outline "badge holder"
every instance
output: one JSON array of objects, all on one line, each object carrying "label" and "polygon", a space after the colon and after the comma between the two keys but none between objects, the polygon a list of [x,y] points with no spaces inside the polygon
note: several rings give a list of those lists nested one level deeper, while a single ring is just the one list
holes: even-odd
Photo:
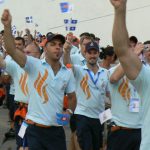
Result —
[{"label": "badge holder", "polygon": [[108,109],[103,112],[99,114],[99,118],[101,123],[102,124],[111,119],[112,119],[112,116],[111,111],[112,110]]},{"label": "badge holder", "polygon": [[23,139],[26,132],[26,130],[28,126],[28,124],[27,123],[23,121],[19,131],[18,136],[19,136]]},{"label": "badge holder", "polygon": [[56,113],[56,119],[58,124],[64,126],[68,125],[69,124],[70,116],[71,115],[67,114]]},{"label": "badge holder", "polygon": [[139,99],[137,98],[131,98],[129,106],[129,112],[139,112]]}]

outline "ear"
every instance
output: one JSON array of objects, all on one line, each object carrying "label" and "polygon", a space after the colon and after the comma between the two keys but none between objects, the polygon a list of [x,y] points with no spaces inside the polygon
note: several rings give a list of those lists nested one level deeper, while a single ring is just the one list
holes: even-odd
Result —
[{"label": "ear", "polygon": [[43,49],[45,53],[47,50],[47,46],[44,46]]}]

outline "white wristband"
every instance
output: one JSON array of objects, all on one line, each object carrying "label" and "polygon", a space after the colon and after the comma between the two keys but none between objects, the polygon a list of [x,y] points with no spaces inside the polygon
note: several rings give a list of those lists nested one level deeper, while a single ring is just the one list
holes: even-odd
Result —
[{"label": "white wristband", "polygon": [[69,110],[69,113],[73,114],[73,111],[71,109],[67,109],[68,112]]}]

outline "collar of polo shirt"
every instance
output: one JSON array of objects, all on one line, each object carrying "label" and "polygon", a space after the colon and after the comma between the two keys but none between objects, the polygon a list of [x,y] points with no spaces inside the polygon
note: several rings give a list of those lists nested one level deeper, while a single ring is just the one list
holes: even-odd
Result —
[{"label": "collar of polo shirt", "polygon": [[[98,65],[99,69],[98,72],[103,72],[105,70]],[[88,65],[83,65],[85,66],[82,66],[84,70],[88,70],[90,69],[86,66]]]},{"label": "collar of polo shirt", "polygon": [[[49,64],[47,63],[45,58],[44,58],[42,59],[41,60],[42,64]],[[64,64],[60,62],[62,68],[67,69],[68,69]]]}]

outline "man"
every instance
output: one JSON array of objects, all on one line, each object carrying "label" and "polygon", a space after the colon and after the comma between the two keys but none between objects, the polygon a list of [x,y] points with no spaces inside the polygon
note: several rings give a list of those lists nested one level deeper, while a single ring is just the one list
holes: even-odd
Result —
[{"label": "man", "polygon": [[[92,38],[89,36],[82,36],[80,39],[80,53],[75,53],[77,54],[71,55],[71,62],[74,64],[83,65],[87,64],[86,63],[85,56],[85,45],[89,42],[91,42]],[[64,56],[64,64],[67,64],[69,60],[68,60],[70,57],[70,55],[68,58],[67,54],[68,55],[72,54],[69,52],[70,53],[65,53]]]},{"label": "man", "polygon": [[[7,59],[3,60],[4,59],[0,58],[0,66],[10,75],[14,82],[15,94],[14,94],[15,96],[13,102],[14,102],[11,107],[14,107],[13,111],[16,114],[13,113],[12,118],[15,124],[16,142],[17,146],[17,150],[21,150],[22,146],[27,147],[26,137],[25,140],[18,136],[18,133],[22,122],[25,118],[26,112],[26,104],[27,104],[29,99],[27,90],[25,89],[28,87],[27,82],[28,79],[27,74],[8,54]],[[30,55],[36,58],[39,58],[41,54],[40,51],[39,47],[33,43],[29,44],[24,50],[25,44],[24,39],[21,37],[16,37],[15,40],[15,45],[22,53],[24,52],[28,55]],[[25,110],[25,112],[22,116],[22,114],[19,114],[23,111],[21,110]]]},{"label": "man", "polygon": [[[14,113],[16,108],[14,99],[15,93],[14,81],[11,77],[11,74],[10,76],[10,80],[11,78],[9,93],[7,99],[8,102],[9,114],[11,121],[10,126],[11,126],[9,131],[5,133],[6,138],[7,137],[11,137],[15,136],[14,123]],[[24,43],[25,45],[24,39],[21,37],[17,37],[15,38],[15,42],[16,48],[17,48],[22,51],[23,51],[24,47],[25,49]],[[12,59],[8,54],[5,59],[7,62],[10,61],[12,61]],[[3,66],[2,67],[3,69]]]},{"label": "man", "polygon": [[142,101],[143,113],[142,117],[143,116],[142,135],[142,139],[141,143],[140,150],[147,150],[149,149],[150,141],[150,132],[149,128],[150,122],[149,115],[150,117],[150,107],[149,109],[150,103],[149,95],[150,85],[150,81],[149,79],[150,75],[150,71],[148,66],[143,65],[141,61],[136,54],[135,54],[130,50],[129,43],[129,39],[127,30],[126,25],[126,6],[127,0],[110,0],[113,6],[114,6],[115,14],[114,24],[112,38],[113,36],[113,41],[115,52],[119,59],[124,71],[127,76],[131,81],[132,85],[133,84],[140,96]]},{"label": "man", "polygon": [[[90,42],[85,45],[85,58],[87,63],[83,66],[79,65],[73,65],[72,67],[76,81],[77,106],[75,112],[76,115],[77,133],[79,144],[82,150],[99,150],[102,146],[102,125],[100,124],[99,117],[99,113],[101,113],[105,110],[104,103],[105,95],[109,94],[108,93],[107,86],[107,70],[103,68],[100,68],[98,64],[99,52],[99,47],[97,43],[95,42]],[[66,49],[64,53],[69,53]]]},{"label": "man", "polygon": [[[91,38],[89,33],[88,33],[81,35],[80,42],[80,53],[75,53],[77,54],[72,55],[71,51],[72,51],[72,48],[71,49],[70,51],[64,51],[64,55],[62,56],[64,56],[63,61],[64,59],[64,64],[66,65],[71,62],[74,65],[79,65],[84,66],[86,64],[85,53],[85,45],[89,42],[91,42],[92,38]],[[78,145],[76,134],[76,115],[72,115],[70,121],[70,127],[72,132],[71,137],[70,145],[71,150],[78,149],[76,150],[80,150],[79,143]],[[67,41],[68,41],[70,42],[66,45],[68,46],[68,44],[72,42],[72,37],[69,36],[71,35],[67,35]],[[69,45],[72,47],[72,45],[73,44]]]},{"label": "man", "polygon": [[131,36],[129,39],[130,43],[129,43],[131,48],[135,48],[136,44],[137,46],[138,40],[135,36]]},{"label": "man", "polygon": [[[4,26],[5,33],[4,35],[4,39],[7,51],[12,57],[28,74],[28,90],[30,97],[29,96],[28,112],[26,118],[26,122],[28,123],[27,134],[29,149],[32,150],[40,150],[44,149],[49,150],[66,150],[65,134],[64,133],[63,127],[58,124],[58,118],[57,114],[64,113],[62,112],[63,106],[63,97],[65,92],[67,93],[69,98],[70,102],[69,108],[74,111],[76,104],[75,94],[74,89],[74,81],[72,71],[67,69],[64,65],[59,62],[59,60],[62,54],[63,45],[65,42],[65,37],[59,34],[56,35],[54,34],[47,35],[47,40],[45,44],[45,59],[41,60],[25,55],[16,49],[15,48],[13,38],[11,34],[11,16],[8,10],[4,10],[4,12],[1,19]],[[69,111],[64,112],[69,114]]]},{"label": "man", "polygon": [[[110,94],[111,98],[111,106],[112,118],[109,131],[107,147],[107,150],[139,150],[141,139],[142,114],[141,101],[139,96],[136,90],[132,85],[124,74],[124,72],[120,64],[109,70],[109,79],[110,81],[108,85],[109,85]],[[127,138],[129,139],[127,140],[123,140]]]},{"label": "man", "polygon": [[147,42],[144,42],[143,56],[144,58],[143,59],[143,63],[148,66],[150,66],[150,41],[145,41]]}]

